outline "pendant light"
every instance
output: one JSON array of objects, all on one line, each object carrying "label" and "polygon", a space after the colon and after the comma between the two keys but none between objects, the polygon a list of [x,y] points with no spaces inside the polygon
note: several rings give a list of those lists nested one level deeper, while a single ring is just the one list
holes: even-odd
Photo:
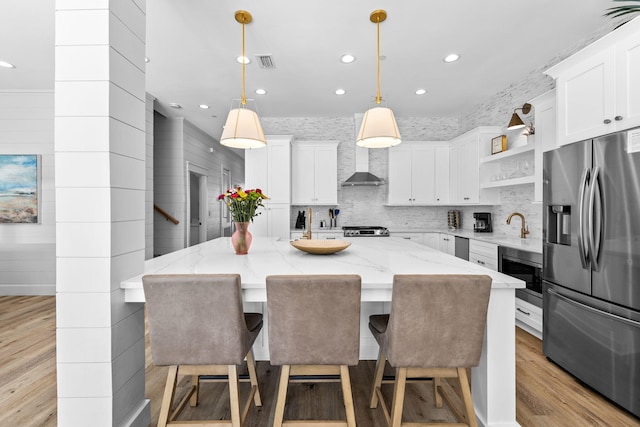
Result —
[{"label": "pendant light", "polygon": [[[227,118],[220,140],[221,144],[228,147],[245,149],[260,148],[266,146],[266,140],[257,113],[247,108],[246,104],[245,79],[245,61],[242,61],[242,92],[239,108],[231,109]],[[250,12],[239,10],[235,12],[235,20],[242,25],[242,57],[245,57],[245,25],[253,21]]]},{"label": "pendant light", "polygon": [[390,108],[380,106],[382,100],[380,90],[380,23],[386,20],[387,14],[386,10],[374,10],[370,16],[370,20],[377,25],[377,87],[376,106],[366,111],[363,117],[361,126],[356,140],[356,144],[361,147],[370,148],[384,148],[394,146],[401,143],[400,135],[393,112]]}]

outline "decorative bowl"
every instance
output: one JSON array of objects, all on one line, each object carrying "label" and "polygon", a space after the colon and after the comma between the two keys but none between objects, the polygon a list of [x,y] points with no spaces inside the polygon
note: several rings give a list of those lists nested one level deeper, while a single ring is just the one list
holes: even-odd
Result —
[{"label": "decorative bowl", "polygon": [[352,243],[343,240],[327,239],[299,239],[290,242],[293,247],[302,251],[313,254],[332,254],[343,250],[350,246]]}]

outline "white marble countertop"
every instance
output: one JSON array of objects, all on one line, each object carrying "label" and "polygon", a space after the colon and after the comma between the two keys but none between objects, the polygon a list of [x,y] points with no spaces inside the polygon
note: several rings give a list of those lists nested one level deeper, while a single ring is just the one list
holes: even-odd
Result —
[{"label": "white marble countertop", "polygon": [[[394,274],[487,274],[493,278],[493,288],[523,288],[525,282],[402,238],[343,238],[353,244],[339,253],[328,255],[313,255],[297,250],[287,241],[255,237],[248,255],[243,256],[235,255],[229,238],[219,238],[146,261],[144,274],[215,273],[241,273],[243,290],[265,289],[265,276],[279,274],[358,274],[362,277],[363,299],[365,290],[390,289]],[[132,291],[124,298],[129,302],[141,302],[142,274],[121,282],[121,288]]]}]

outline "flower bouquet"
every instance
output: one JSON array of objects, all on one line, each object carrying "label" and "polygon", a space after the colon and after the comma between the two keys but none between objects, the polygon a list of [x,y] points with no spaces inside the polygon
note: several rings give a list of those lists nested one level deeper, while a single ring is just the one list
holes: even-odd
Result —
[{"label": "flower bouquet", "polygon": [[231,237],[231,242],[237,254],[242,255],[247,254],[252,241],[252,237],[248,230],[249,221],[253,221],[254,217],[261,213],[256,211],[260,207],[264,206],[262,201],[269,198],[259,189],[243,190],[240,186],[229,190],[218,196],[218,200],[223,200],[226,204],[233,217],[236,229]]}]

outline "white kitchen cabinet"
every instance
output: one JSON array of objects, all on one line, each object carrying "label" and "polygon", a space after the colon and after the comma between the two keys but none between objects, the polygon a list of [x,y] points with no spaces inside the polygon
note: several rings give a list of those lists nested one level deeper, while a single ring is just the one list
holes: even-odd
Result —
[{"label": "white kitchen cabinet", "polygon": [[[312,235],[312,239],[343,239],[344,235],[344,232],[340,230],[331,231],[325,230],[313,230]],[[302,238],[303,230],[297,231],[291,231],[290,235],[293,240]]]},{"label": "white kitchen cabinet", "polygon": [[556,79],[557,101],[557,143],[563,145],[634,127],[640,125],[640,20],[636,19],[628,22],[545,72]]},{"label": "white kitchen cabinet", "polygon": [[[388,186],[388,205],[427,205],[442,204],[448,201],[449,176],[448,147],[444,142],[417,142],[412,141],[401,144],[388,150],[389,181]],[[437,160],[446,160],[446,164],[438,165]]]},{"label": "white kitchen cabinet", "polygon": [[433,249],[439,250],[440,234],[438,233],[424,233],[423,236],[423,244]]},{"label": "white kitchen cabinet", "polygon": [[555,89],[545,93],[530,101],[535,109],[535,127],[536,131],[533,137],[535,141],[534,168],[534,202],[542,202],[543,172],[543,153],[554,149],[558,147],[556,140],[556,94]]},{"label": "white kitchen cabinet", "polygon": [[440,233],[439,236],[440,239],[438,249],[442,252],[455,256],[455,236],[443,233]]},{"label": "white kitchen cabinet", "polygon": [[283,203],[265,203],[265,207],[260,210],[261,214],[255,217],[253,223],[250,225],[249,230],[253,236],[264,236],[285,239],[289,238],[291,226],[290,219],[290,205]]},{"label": "white kitchen cabinet", "polygon": [[337,205],[337,148],[340,141],[297,141],[292,147],[292,205]]},{"label": "white kitchen cabinet", "polygon": [[260,210],[261,214],[254,218],[253,222],[250,226],[250,232],[255,236],[279,237],[285,239],[289,239],[290,227],[291,172],[290,164],[292,136],[287,135],[283,136],[267,136],[267,147],[258,149],[245,150],[245,188],[260,188],[268,198],[264,203],[265,207]]},{"label": "white kitchen cabinet", "polygon": [[406,240],[410,240],[416,243],[423,244],[424,244],[424,234],[422,233],[406,232],[394,232],[391,234],[393,237],[397,237],[402,238]]},{"label": "white kitchen cabinet", "polygon": [[503,133],[501,127],[479,127],[457,137],[451,141],[450,162],[451,177],[450,186],[450,202],[457,205],[468,204],[494,203],[496,199],[496,192],[482,192],[480,186],[480,158],[491,154],[491,139]]},{"label": "white kitchen cabinet", "polygon": [[497,245],[473,239],[470,239],[469,244],[469,261],[476,264],[481,265],[496,271],[498,270],[497,248],[498,249]]},{"label": "white kitchen cabinet", "polygon": [[542,340],[543,315],[542,309],[519,298],[515,298],[515,309],[516,325]]}]

